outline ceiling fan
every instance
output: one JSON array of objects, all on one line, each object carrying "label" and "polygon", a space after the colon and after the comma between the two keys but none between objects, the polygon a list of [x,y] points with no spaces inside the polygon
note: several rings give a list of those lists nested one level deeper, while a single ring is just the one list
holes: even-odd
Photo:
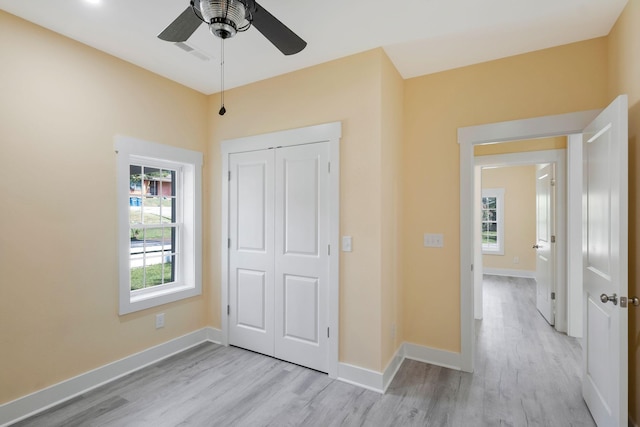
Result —
[{"label": "ceiling fan", "polygon": [[292,55],[301,51],[306,47],[307,43],[271,14],[254,0],[191,0],[190,5],[162,32],[157,36],[163,40],[173,42],[185,42],[203,22],[207,24],[211,33],[224,40],[232,37],[238,32],[245,31],[253,25],[257,30],[285,55]]}]

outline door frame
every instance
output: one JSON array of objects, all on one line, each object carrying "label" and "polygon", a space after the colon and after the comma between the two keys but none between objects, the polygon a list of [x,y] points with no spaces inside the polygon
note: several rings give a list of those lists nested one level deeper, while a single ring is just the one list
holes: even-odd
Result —
[{"label": "door frame", "polygon": [[[474,145],[532,139],[538,138],[582,134],[583,129],[603,110],[599,109],[586,111],[465,127],[458,129],[458,138],[460,158],[460,277],[461,365],[461,369],[468,372],[474,372],[475,339],[474,300],[474,198],[476,179],[474,165]],[[575,177],[582,174],[582,170],[575,170],[575,155],[577,150],[570,145],[568,149],[568,194],[572,194],[576,191],[582,191],[582,180],[580,179],[578,188]],[[577,217],[582,222],[582,207],[574,204],[575,200],[570,197],[568,209],[568,224],[575,222]],[[582,251],[582,239],[575,240],[574,230],[568,229],[568,254],[572,254],[577,250]],[[567,256],[568,272],[573,271],[572,256]],[[569,273],[568,281],[570,284],[573,280]],[[575,139],[569,138],[569,145]]]},{"label": "door frame", "polygon": [[[548,150],[481,156],[474,156],[474,162],[476,181],[482,167],[508,167],[547,164],[556,164],[556,182],[555,227],[557,239],[555,257],[554,279],[556,287],[556,320],[554,328],[561,332],[567,332],[567,277],[566,272],[567,260],[566,203],[567,199],[566,188],[566,149]],[[474,263],[475,277],[474,312],[476,320],[482,318],[482,275],[484,268],[482,261],[482,249],[478,243],[474,247],[474,256],[477,261]],[[474,236],[479,235],[479,222],[474,220]],[[477,198],[474,206],[478,207],[479,200]],[[577,303],[580,304],[581,299],[577,297]],[[479,214],[475,214],[475,218],[479,218]]]},{"label": "door frame", "polygon": [[232,139],[223,140],[221,144],[222,165],[221,172],[221,224],[220,245],[221,267],[220,305],[221,325],[221,345],[229,346],[229,328],[227,312],[229,301],[229,256],[228,249],[229,229],[229,156],[234,153],[253,151],[324,142],[328,142],[330,167],[329,182],[329,245],[334,248],[329,257],[327,318],[330,331],[328,339],[328,374],[330,378],[337,378],[338,371],[339,343],[339,263],[340,175],[340,139],[342,135],[342,126],[341,121]]}]

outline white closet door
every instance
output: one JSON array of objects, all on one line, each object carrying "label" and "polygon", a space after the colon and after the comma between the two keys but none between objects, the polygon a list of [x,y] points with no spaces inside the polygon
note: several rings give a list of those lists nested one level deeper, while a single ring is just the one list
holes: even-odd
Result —
[{"label": "white closet door", "polygon": [[275,208],[275,357],[325,372],[328,368],[327,309],[329,250],[329,205],[328,201],[329,183],[328,143],[319,143],[276,149]]},{"label": "white closet door", "polygon": [[230,245],[229,252],[229,344],[269,355],[274,355],[274,231],[273,227],[274,221],[274,159],[273,150],[231,154],[229,160],[230,175],[229,208]]}]

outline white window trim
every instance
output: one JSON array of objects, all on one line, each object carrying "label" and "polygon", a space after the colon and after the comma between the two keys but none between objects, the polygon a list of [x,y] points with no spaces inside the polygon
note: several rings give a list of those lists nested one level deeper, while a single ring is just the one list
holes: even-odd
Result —
[{"label": "white window trim", "polygon": [[482,244],[482,253],[486,255],[504,255],[504,188],[489,188],[485,189],[482,189],[482,197],[496,197],[497,222],[497,248],[486,248]]},{"label": "white window trim", "polygon": [[[117,190],[118,232],[119,288],[119,315],[127,314],[202,294],[202,153],[175,147],[145,141],[125,136],[116,136],[114,146],[117,156]],[[161,285],[132,293],[130,289],[130,240],[129,217],[129,167],[131,163],[139,164],[141,160],[147,165],[170,165],[181,173],[182,189],[181,193],[184,201],[180,206],[183,224],[180,258],[178,264],[180,271],[176,282],[168,285]]]}]

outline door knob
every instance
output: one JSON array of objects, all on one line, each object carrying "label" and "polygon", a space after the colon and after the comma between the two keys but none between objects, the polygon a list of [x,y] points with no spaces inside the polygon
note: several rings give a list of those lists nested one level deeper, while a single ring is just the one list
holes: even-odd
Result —
[{"label": "door knob", "polygon": [[629,304],[630,305],[635,306],[639,306],[640,304],[640,299],[637,297],[629,297],[631,298],[624,297],[620,297],[620,307],[623,308],[627,308]]},{"label": "door knob", "polygon": [[534,249],[539,249],[540,247],[539,245],[535,244],[531,247]]},{"label": "door knob", "polygon": [[614,293],[612,296],[607,296],[605,293],[601,294],[600,299],[602,303],[613,302],[614,305],[617,305],[618,301],[617,294]]}]

